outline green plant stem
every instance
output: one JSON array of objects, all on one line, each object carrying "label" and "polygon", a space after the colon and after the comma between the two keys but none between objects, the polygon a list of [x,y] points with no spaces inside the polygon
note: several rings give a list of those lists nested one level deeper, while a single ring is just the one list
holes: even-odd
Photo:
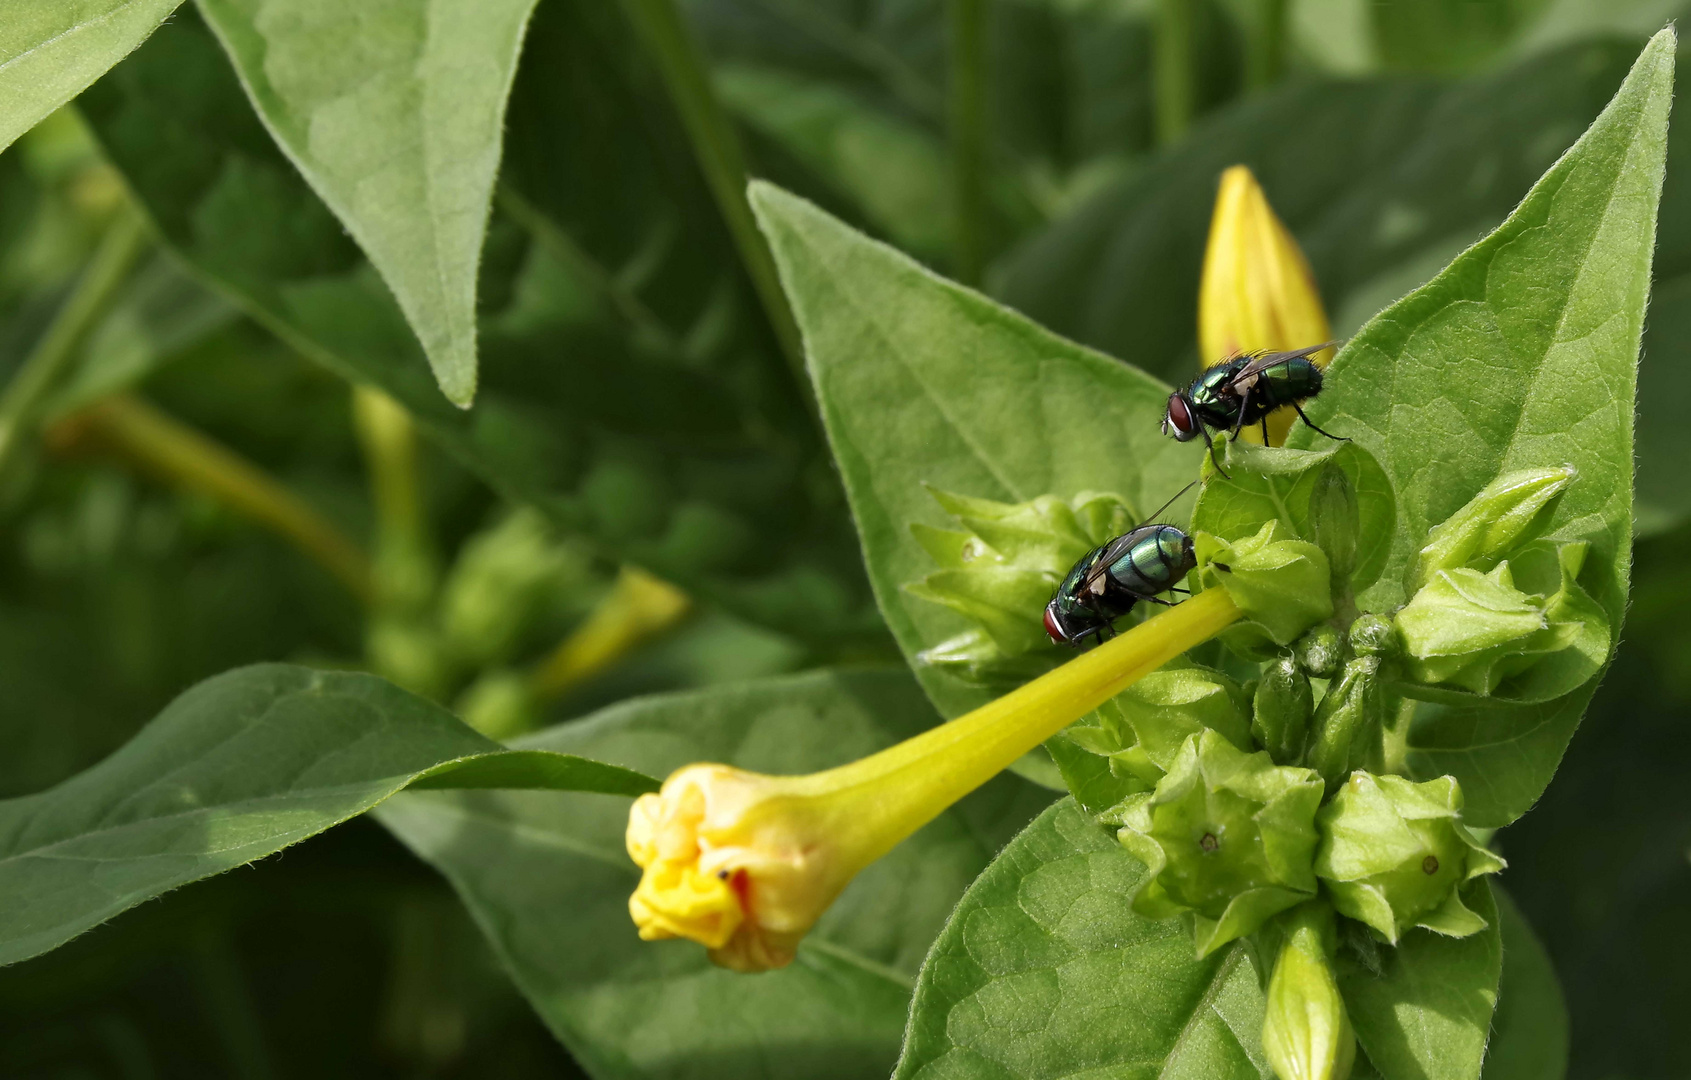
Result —
[{"label": "green plant stem", "polygon": [[136,261],[147,246],[147,231],[139,214],[127,203],[119,209],[71,293],[0,396],[0,474],[9,466],[24,438],[38,419],[40,407],[76,359],[79,345],[108,309]]},{"label": "green plant stem", "polygon": [[1196,111],[1196,0],[1158,0],[1155,28],[1154,75],[1156,133],[1159,145],[1168,145],[1182,137],[1189,128]]},{"label": "green plant stem", "polygon": [[180,488],[206,495],[281,535],[344,584],[362,602],[369,603],[373,594],[370,564],[362,550],[329,521],[256,464],[133,395],[117,393],[57,423],[48,440],[63,447],[84,443],[108,449],[142,470]]},{"label": "green plant stem", "polygon": [[386,609],[413,612],[426,606],[433,594],[436,577],[431,540],[423,512],[417,469],[417,436],[414,422],[405,408],[379,389],[362,385],[353,387],[353,414],[356,431],[366,459],[375,513],[374,540],[375,581],[378,605]]},{"label": "green plant stem", "polygon": [[1284,66],[1288,0],[1250,0],[1250,8],[1246,31],[1246,86],[1253,91],[1266,89],[1279,81],[1283,74]]},{"label": "green plant stem", "polygon": [[631,652],[677,625],[691,610],[690,598],[679,589],[634,567],[624,567],[614,587],[574,632],[564,639],[530,676],[530,691],[536,701],[549,701],[610,667]]},{"label": "green plant stem", "polygon": [[953,272],[957,279],[972,286],[979,283],[984,262],[985,171],[986,165],[986,0],[949,0],[949,91],[948,114],[953,197]]},{"label": "green plant stem", "polygon": [[746,197],[748,175],[738,135],[715,94],[701,52],[672,0],[622,0],[623,6],[661,72],[707,182],[782,349],[807,400],[811,397],[798,330],[780,285],[773,259],[757,227]]}]

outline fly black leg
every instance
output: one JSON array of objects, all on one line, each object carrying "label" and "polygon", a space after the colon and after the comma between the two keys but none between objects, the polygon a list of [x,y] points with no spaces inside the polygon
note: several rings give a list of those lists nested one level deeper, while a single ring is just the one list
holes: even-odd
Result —
[{"label": "fly black leg", "polygon": [[1227,474],[1216,456],[1214,440],[1210,434],[1208,428],[1200,422],[1200,431],[1203,433],[1210,458],[1217,472],[1225,479],[1231,479],[1229,474]]},{"label": "fly black leg", "polygon": [[1156,597],[1148,596],[1142,596],[1141,599],[1163,606],[1175,606],[1174,602],[1163,600]]},{"label": "fly black leg", "polygon": [[1342,437],[1333,435],[1313,423],[1303,412],[1298,402],[1292,402],[1293,407],[1306,425],[1321,434],[1336,441],[1351,441],[1349,437]]},{"label": "fly black leg", "polygon": [[1265,414],[1260,423],[1263,442],[1263,446],[1269,446],[1269,432]]}]

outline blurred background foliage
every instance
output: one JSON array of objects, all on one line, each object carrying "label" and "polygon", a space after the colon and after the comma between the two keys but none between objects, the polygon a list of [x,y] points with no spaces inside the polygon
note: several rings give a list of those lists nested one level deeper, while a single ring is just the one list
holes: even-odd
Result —
[{"label": "blurred background foliage", "polygon": [[[70,357],[25,435],[0,434],[0,795],[41,790],[104,757],[187,685],[233,666],[269,658],[374,670],[442,701],[496,736],[565,720],[635,694],[895,655],[869,595],[852,528],[780,325],[771,321],[628,6],[541,0],[523,48],[481,275],[482,392],[470,413],[443,400],[393,302],[342,229],[270,142],[215,42],[189,7],[78,100],[0,155],[0,372],[16,373],[56,348]],[[750,168],[1061,332],[1173,380],[1194,369],[1196,280],[1217,174],[1248,163],[1308,255],[1342,336],[1494,226],[1609,99],[1644,36],[1682,9],[1654,0],[685,0],[718,99],[737,124]],[[573,1076],[576,1068],[509,985],[447,887],[372,822],[359,821],[252,869],[187,888],[0,976],[0,1074],[10,1077]],[[1572,1013],[1572,1076],[1665,1078],[1691,1072],[1691,1046],[1666,1019],[1691,1006],[1691,788],[1683,782],[1691,708],[1691,493],[1683,416],[1691,402],[1691,127],[1673,134],[1640,388],[1638,540],[1634,600],[1619,658],[1540,808],[1500,836],[1510,892],[1548,945]]]}]

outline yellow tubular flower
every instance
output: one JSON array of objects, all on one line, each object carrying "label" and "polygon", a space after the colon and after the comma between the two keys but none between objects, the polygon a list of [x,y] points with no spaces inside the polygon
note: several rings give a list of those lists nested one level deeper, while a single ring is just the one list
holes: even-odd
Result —
[{"label": "yellow tubular flower", "polygon": [[766,776],[711,763],[686,766],[669,776],[659,793],[641,796],[632,807],[627,835],[628,852],[644,873],[629,904],[642,939],[687,938],[706,945],[714,962],[739,971],[763,971],[789,964],[802,937],[858,872],[1028,751],[1148,673],[1231,624],[1241,614],[1224,589],[1211,589],[1175,606],[993,702],[895,746],[842,767],[804,776]]},{"label": "yellow tubular flower", "polygon": [[[1200,285],[1198,331],[1201,364],[1207,368],[1239,353],[1293,350],[1328,341],[1332,333],[1313,275],[1297,242],[1274,213],[1252,172],[1243,165],[1229,168],[1222,175],[1210,231]],[[1297,414],[1284,407],[1267,417],[1270,444],[1280,446]],[[1311,357],[1322,368],[1333,356],[1332,348]],[[1261,443],[1260,429],[1247,429],[1240,434],[1249,441]]]}]

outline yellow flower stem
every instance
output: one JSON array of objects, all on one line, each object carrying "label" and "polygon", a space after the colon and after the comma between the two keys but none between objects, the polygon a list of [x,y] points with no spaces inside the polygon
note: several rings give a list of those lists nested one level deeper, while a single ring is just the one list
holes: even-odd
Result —
[{"label": "yellow flower stem", "polygon": [[676,625],[691,611],[690,597],[679,589],[635,567],[625,565],[615,585],[581,625],[568,636],[537,667],[530,678],[530,690],[540,701],[550,700],[607,669],[635,649]]},{"label": "yellow flower stem", "polygon": [[[861,865],[872,861],[1042,742],[1170,660],[1209,639],[1242,616],[1225,589],[1211,589],[1169,609],[1022,687],[973,711],[886,750],[833,770],[791,779],[787,792],[800,797],[813,792],[838,805],[850,804],[851,828],[840,830],[840,836],[858,838],[854,861]],[[853,800],[849,791],[873,786],[875,798]]]},{"label": "yellow flower stem", "polygon": [[275,531],[337,578],[359,601],[369,603],[373,592],[370,564],[362,549],[319,512],[250,460],[133,395],[116,393],[59,422],[49,434],[49,442],[66,448],[84,440],[111,449],[138,467],[185,490],[201,493]]}]

